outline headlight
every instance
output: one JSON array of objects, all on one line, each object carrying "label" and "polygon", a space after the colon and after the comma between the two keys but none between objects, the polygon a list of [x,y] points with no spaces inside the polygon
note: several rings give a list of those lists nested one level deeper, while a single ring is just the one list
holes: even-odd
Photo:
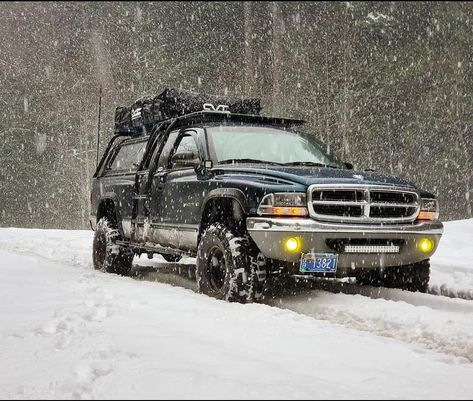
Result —
[{"label": "headlight", "polygon": [[306,195],[305,193],[273,193],[265,196],[259,205],[257,213],[261,215],[288,216],[299,217],[308,215]]},{"label": "headlight", "polygon": [[419,220],[438,220],[439,216],[439,209],[438,202],[436,199],[428,198],[422,198],[421,201],[421,208],[419,214],[417,218]]}]

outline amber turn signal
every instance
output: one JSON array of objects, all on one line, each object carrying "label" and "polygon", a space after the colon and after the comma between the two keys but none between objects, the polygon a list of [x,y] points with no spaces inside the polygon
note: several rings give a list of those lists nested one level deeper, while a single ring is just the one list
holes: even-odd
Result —
[{"label": "amber turn signal", "polygon": [[417,219],[420,220],[436,220],[439,218],[439,214],[438,212],[420,211],[418,216]]}]

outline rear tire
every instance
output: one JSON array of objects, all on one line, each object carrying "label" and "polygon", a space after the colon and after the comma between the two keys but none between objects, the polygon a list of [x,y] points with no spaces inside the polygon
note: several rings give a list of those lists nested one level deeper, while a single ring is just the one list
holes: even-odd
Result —
[{"label": "rear tire", "polygon": [[224,299],[230,302],[246,303],[260,300],[263,295],[263,286],[266,276],[264,260],[258,252],[257,248],[247,236],[238,236],[222,224],[216,224],[206,229],[202,236],[198,247],[196,276],[199,292],[218,299]]},{"label": "rear tire", "polygon": [[423,293],[427,292],[430,275],[430,262],[428,259],[423,261],[409,265],[392,267],[385,268],[381,274],[378,270],[361,272],[357,277],[357,282],[362,285],[382,286],[389,288],[396,288],[415,292],[418,291]]},{"label": "rear tire", "polygon": [[117,246],[116,241],[121,240],[121,236],[116,224],[105,217],[104,217],[99,220],[94,234],[93,245],[93,264],[95,269],[110,273],[114,273],[122,275],[128,275],[131,271],[134,254],[132,250],[118,245]]}]

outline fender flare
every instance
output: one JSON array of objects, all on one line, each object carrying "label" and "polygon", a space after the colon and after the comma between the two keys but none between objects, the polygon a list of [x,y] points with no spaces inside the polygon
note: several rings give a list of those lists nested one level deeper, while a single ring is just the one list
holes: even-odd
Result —
[{"label": "fender flare", "polygon": [[245,194],[240,189],[232,188],[218,188],[210,191],[204,200],[202,204],[201,211],[201,215],[202,215],[209,201],[216,198],[230,198],[236,200],[239,204],[245,214],[248,214],[249,208],[247,200]]}]

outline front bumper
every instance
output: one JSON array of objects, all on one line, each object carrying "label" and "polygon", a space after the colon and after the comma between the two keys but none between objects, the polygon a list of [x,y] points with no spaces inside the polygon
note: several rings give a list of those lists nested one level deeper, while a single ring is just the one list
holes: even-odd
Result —
[{"label": "front bumper", "polygon": [[[252,217],[247,219],[247,229],[250,235],[260,250],[267,258],[289,262],[299,262],[302,253],[314,252],[331,253],[337,253],[329,244],[335,241],[346,241],[364,239],[374,239],[403,242],[398,253],[338,253],[338,259],[337,276],[347,275],[350,271],[411,264],[427,259],[433,255],[443,232],[443,224],[438,221],[417,222],[410,224],[373,225],[329,223],[316,221],[309,218],[274,218]],[[284,244],[290,237],[298,237],[302,247],[298,253],[291,253],[286,250]],[[421,238],[427,238],[434,241],[434,246],[431,252],[422,253],[417,244]]]}]

